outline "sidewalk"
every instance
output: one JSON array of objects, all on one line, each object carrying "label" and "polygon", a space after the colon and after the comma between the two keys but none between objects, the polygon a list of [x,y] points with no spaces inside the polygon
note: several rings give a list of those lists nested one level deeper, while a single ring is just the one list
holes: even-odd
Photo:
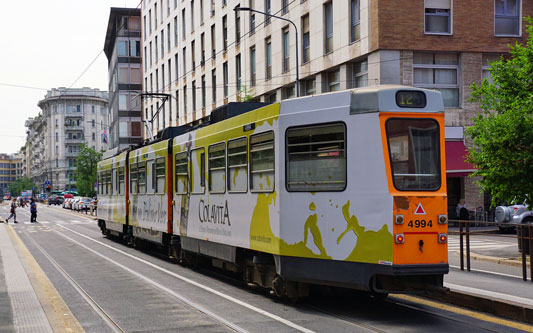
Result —
[{"label": "sidewalk", "polygon": [[56,331],[83,332],[83,329],[61,297],[14,230],[10,224],[0,223],[0,292],[9,297],[0,297],[0,332],[52,332]]}]

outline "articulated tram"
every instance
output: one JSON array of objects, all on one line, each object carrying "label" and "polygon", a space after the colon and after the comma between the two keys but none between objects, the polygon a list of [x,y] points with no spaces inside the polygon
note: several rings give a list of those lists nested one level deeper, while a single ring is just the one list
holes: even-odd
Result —
[{"label": "articulated tram", "polygon": [[118,236],[135,245],[143,243],[155,244],[185,262],[207,261],[214,266],[242,274],[246,281],[271,289],[279,296],[297,297],[305,295],[308,284],[341,286],[381,294],[392,292],[407,293],[442,288],[443,274],[448,273],[447,248],[447,206],[444,149],[444,108],[440,92],[410,87],[389,85],[362,88],[293,99],[260,107],[247,107],[246,103],[232,103],[214,111],[201,125],[168,129],[154,142],[104,158],[98,165],[99,202],[98,223],[103,233]]}]

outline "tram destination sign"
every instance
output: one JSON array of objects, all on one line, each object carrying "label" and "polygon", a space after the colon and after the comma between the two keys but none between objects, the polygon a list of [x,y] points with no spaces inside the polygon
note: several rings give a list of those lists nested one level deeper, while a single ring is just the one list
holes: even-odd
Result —
[{"label": "tram destination sign", "polygon": [[406,108],[424,108],[426,105],[426,96],[423,91],[405,90],[401,90],[396,93],[396,102],[399,107]]}]

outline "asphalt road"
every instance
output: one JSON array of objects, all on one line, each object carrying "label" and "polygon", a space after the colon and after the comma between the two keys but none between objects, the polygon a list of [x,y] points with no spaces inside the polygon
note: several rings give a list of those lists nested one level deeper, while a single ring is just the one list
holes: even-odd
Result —
[{"label": "asphalt road", "polygon": [[[246,332],[367,332],[418,332],[422,331],[443,332],[511,332],[518,331],[512,323],[440,304],[431,304],[412,298],[391,295],[386,301],[377,301],[355,292],[336,290],[326,296],[318,294],[294,303],[274,298],[265,292],[211,271],[193,269],[172,263],[164,258],[134,249],[101,235],[95,220],[59,207],[39,206],[38,223],[29,224],[29,208],[18,208],[17,213],[19,224],[13,226],[17,233],[86,332],[174,332],[178,331],[205,332],[233,331]],[[4,218],[8,216],[8,206],[0,206],[0,216]]]}]

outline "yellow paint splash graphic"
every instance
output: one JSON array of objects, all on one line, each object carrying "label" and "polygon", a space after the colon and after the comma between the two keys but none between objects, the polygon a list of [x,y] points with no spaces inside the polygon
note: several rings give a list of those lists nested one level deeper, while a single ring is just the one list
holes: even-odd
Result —
[{"label": "yellow paint splash graphic", "polygon": [[338,244],[347,232],[353,231],[357,237],[357,242],[352,252],[346,259],[348,261],[352,261],[372,263],[379,263],[379,260],[383,260],[392,261],[393,257],[393,237],[385,223],[379,231],[365,231],[365,227],[360,225],[356,215],[350,215],[350,202],[348,199],[347,203],[342,208],[343,215],[347,223],[346,230],[341,233],[337,240]]}]

